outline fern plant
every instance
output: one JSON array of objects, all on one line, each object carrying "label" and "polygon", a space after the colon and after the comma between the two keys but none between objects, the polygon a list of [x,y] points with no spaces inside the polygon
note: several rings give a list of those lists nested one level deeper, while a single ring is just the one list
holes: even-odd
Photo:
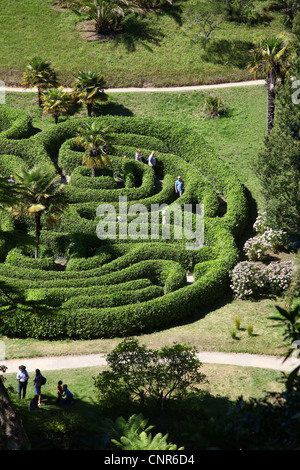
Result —
[{"label": "fern plant", "polygon": [[[176,444],[169,443],[167,442],[168,434],[163,436],[160,432],[153,437],[149,432],[154,428],[153,424],[148,426],[148,419],[141,414],[134,414],[127,420],[122,417],[118,417],[115,422],[108,418],[104,420],[101,429],[111,434],[111,443],[115,445],[120,450],[177,450]],[[179,448],[178,450],[183,450],[183,448]]]}]

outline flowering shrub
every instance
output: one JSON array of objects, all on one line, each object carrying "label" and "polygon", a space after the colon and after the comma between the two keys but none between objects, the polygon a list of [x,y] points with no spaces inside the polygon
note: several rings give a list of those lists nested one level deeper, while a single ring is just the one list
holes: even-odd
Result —
[{"label": "flowering shrub", "polygon": [[245,261],[237,264],[233,270],[231,276],[231,287],[237,298],[241,299],[258,297],[256,296],[269,293],[278,294],[287,289],[291,283],[293,272],[292,262],[275,262],[265,265],[251,261]]},{"label": "flowering shrub", "polygon": [[285,232],[268,227],[266,219],[266,213],[261,213],[263,214],[258,213],[258,216],[253,226],[254,230],[258,233],[258,235],[246,241],[244,248],[245,253],[249,260],[256,261],[254,260],[261,261],[267,258],[267,251],[271,250],[276,252],[280,246],[282,246],[285,236]]}]

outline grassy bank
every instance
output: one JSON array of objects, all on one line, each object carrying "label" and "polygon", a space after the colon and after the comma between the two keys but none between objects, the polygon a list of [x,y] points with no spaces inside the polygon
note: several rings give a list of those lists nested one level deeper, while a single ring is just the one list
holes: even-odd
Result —
[{"label": "grassy bank", "polygon": [[[1,49],[0,78],[8,84],[19,84],[24,67],[33,56],[40,55],[52,61],[54,67],[59,71],[61,84],[71,84],[75,72],[85,69],[101,70],[110,87],[117,86],[160,86],[187,85],[245,80],[251,77],[245,68],[249,51],[254,40],[264,34],[281,32],[285,29],[279,16],[273,12],[270,19],[265,16],[259,23],[252,25],[225,21],[215,33],[204,54],[200,44],[193,40],[196,30],[185,23],[181,24],[169,15],[150,15],[138,36],[133,28],[127,35],[114,40],[89,42],[82,35],[78,28],[85,28],[85,24],[79,24],[79,17],[70,10],[60,10],[52,8],[50,0],[10,0],[1,12],[0,25],[0,45]],[[269,2],[260,2],[256,4],[260,12]],[[190,0],[182,3],[188,8]]]}]

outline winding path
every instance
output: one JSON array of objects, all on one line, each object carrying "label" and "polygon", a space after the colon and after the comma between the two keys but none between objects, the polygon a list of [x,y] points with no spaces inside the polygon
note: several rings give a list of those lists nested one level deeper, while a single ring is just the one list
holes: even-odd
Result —
[{"label": "winding path", "polygon": [[[204,85],[184,86],[178,87],[168,87],[156,88],[152,87],[142,88],[110,88],[104,90],[108,93],[120,93],[143,92],[175,92],[190,91],[205,90],[221,88],[243,87],[248,86],[256,86],[265,84],[265,80],[250,80],[252,81],[235,82],[214,84]],[[0,92],[37,92],[37,88],[30,88],[26,89],[21,87],[0,87]],[[72,88],[64,88],[64,91],[72,91]]]},{"label": "winding path", "polygon": [[[24,364],[29,372],[31,372],[38,368],[42,371],[90,367],[97,366],[106,366],[105,354],[98,354],[60,356],[50,356],[44,357],[9,359],[1,362],[8,368],[7,373],[15,373],[18,369],[19,365]],[[196,354],[202,363],[216,364],[233,365],[247,367],[251,367],[276,370],[285,372],[289,372],[299,365],[300,367],[300,360],[293,356],[283,363],[283,357],[259,355],[244,353],[235,353],[207,352],[203,351]]]}]

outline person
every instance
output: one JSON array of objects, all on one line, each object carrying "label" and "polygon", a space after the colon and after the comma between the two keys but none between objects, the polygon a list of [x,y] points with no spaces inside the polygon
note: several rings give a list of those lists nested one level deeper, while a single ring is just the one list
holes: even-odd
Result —
[{"label": "person", "polygon": [[182,196],[184,189],[184,183],[180,176],[179,175],[175,183],[175,192],[177,193],[178,197]]},{"label": "person", "polygon": [[147,160],[149,165],[149,166],[154,167],[156,164],[156,160],[155,153],[156,152],[152,151]]},{"label": "person", "polygon": [[8,179],[8,183],[12,184],[16,184],[15,183],[14,175],[10,175],[10,178]]},{"label": "person", "polygon": [[107,142],[104,142],[103,146],[102,144],[102,148],[101,151],[103,155],[106,155],[107,153]]},{"label": "person", "polygon": [[67,384],[64,384],[63,387],[63,397],[66,397],[63,399],[63,403],[66,404],[72,404],[74,402],[73,397],[73,395],[68,388]]},{"label": "person", "polygon": [[17,374],[16,378],[18,381],[18,398],[21,399],[21,393],[24,399],[26,395],[26,393],[27,385],[29,377],[28,373],[25,366],[24,365],[20,365],[22,366],[19,366],[19,370]]},{"label": "person", "polygon": [[63,391],[62,382],[60,379],[58,382],[57,389],[57,393],[58,395],[56,403],[59,404],[62,402]]},{"label": "person", "polygon": [[42,375],[39,369],[36,369],[35,374],[34,385],[35,387],[34,392],[37,396],[38,394],[38,406],[41,406],[41,387]]},{"label": "person", "polygon": [[142,157],[143,159],[141,152],[141,151],[142,150],[138,149],[135,154],[135,160],[138,161],[142,162]]},{"label": "person", "polygon": [[38,395],[34,395],[33,399],[31,400],[30,405],[29,407],[30,411],[37,410],[39,410],[38,401]]}]

